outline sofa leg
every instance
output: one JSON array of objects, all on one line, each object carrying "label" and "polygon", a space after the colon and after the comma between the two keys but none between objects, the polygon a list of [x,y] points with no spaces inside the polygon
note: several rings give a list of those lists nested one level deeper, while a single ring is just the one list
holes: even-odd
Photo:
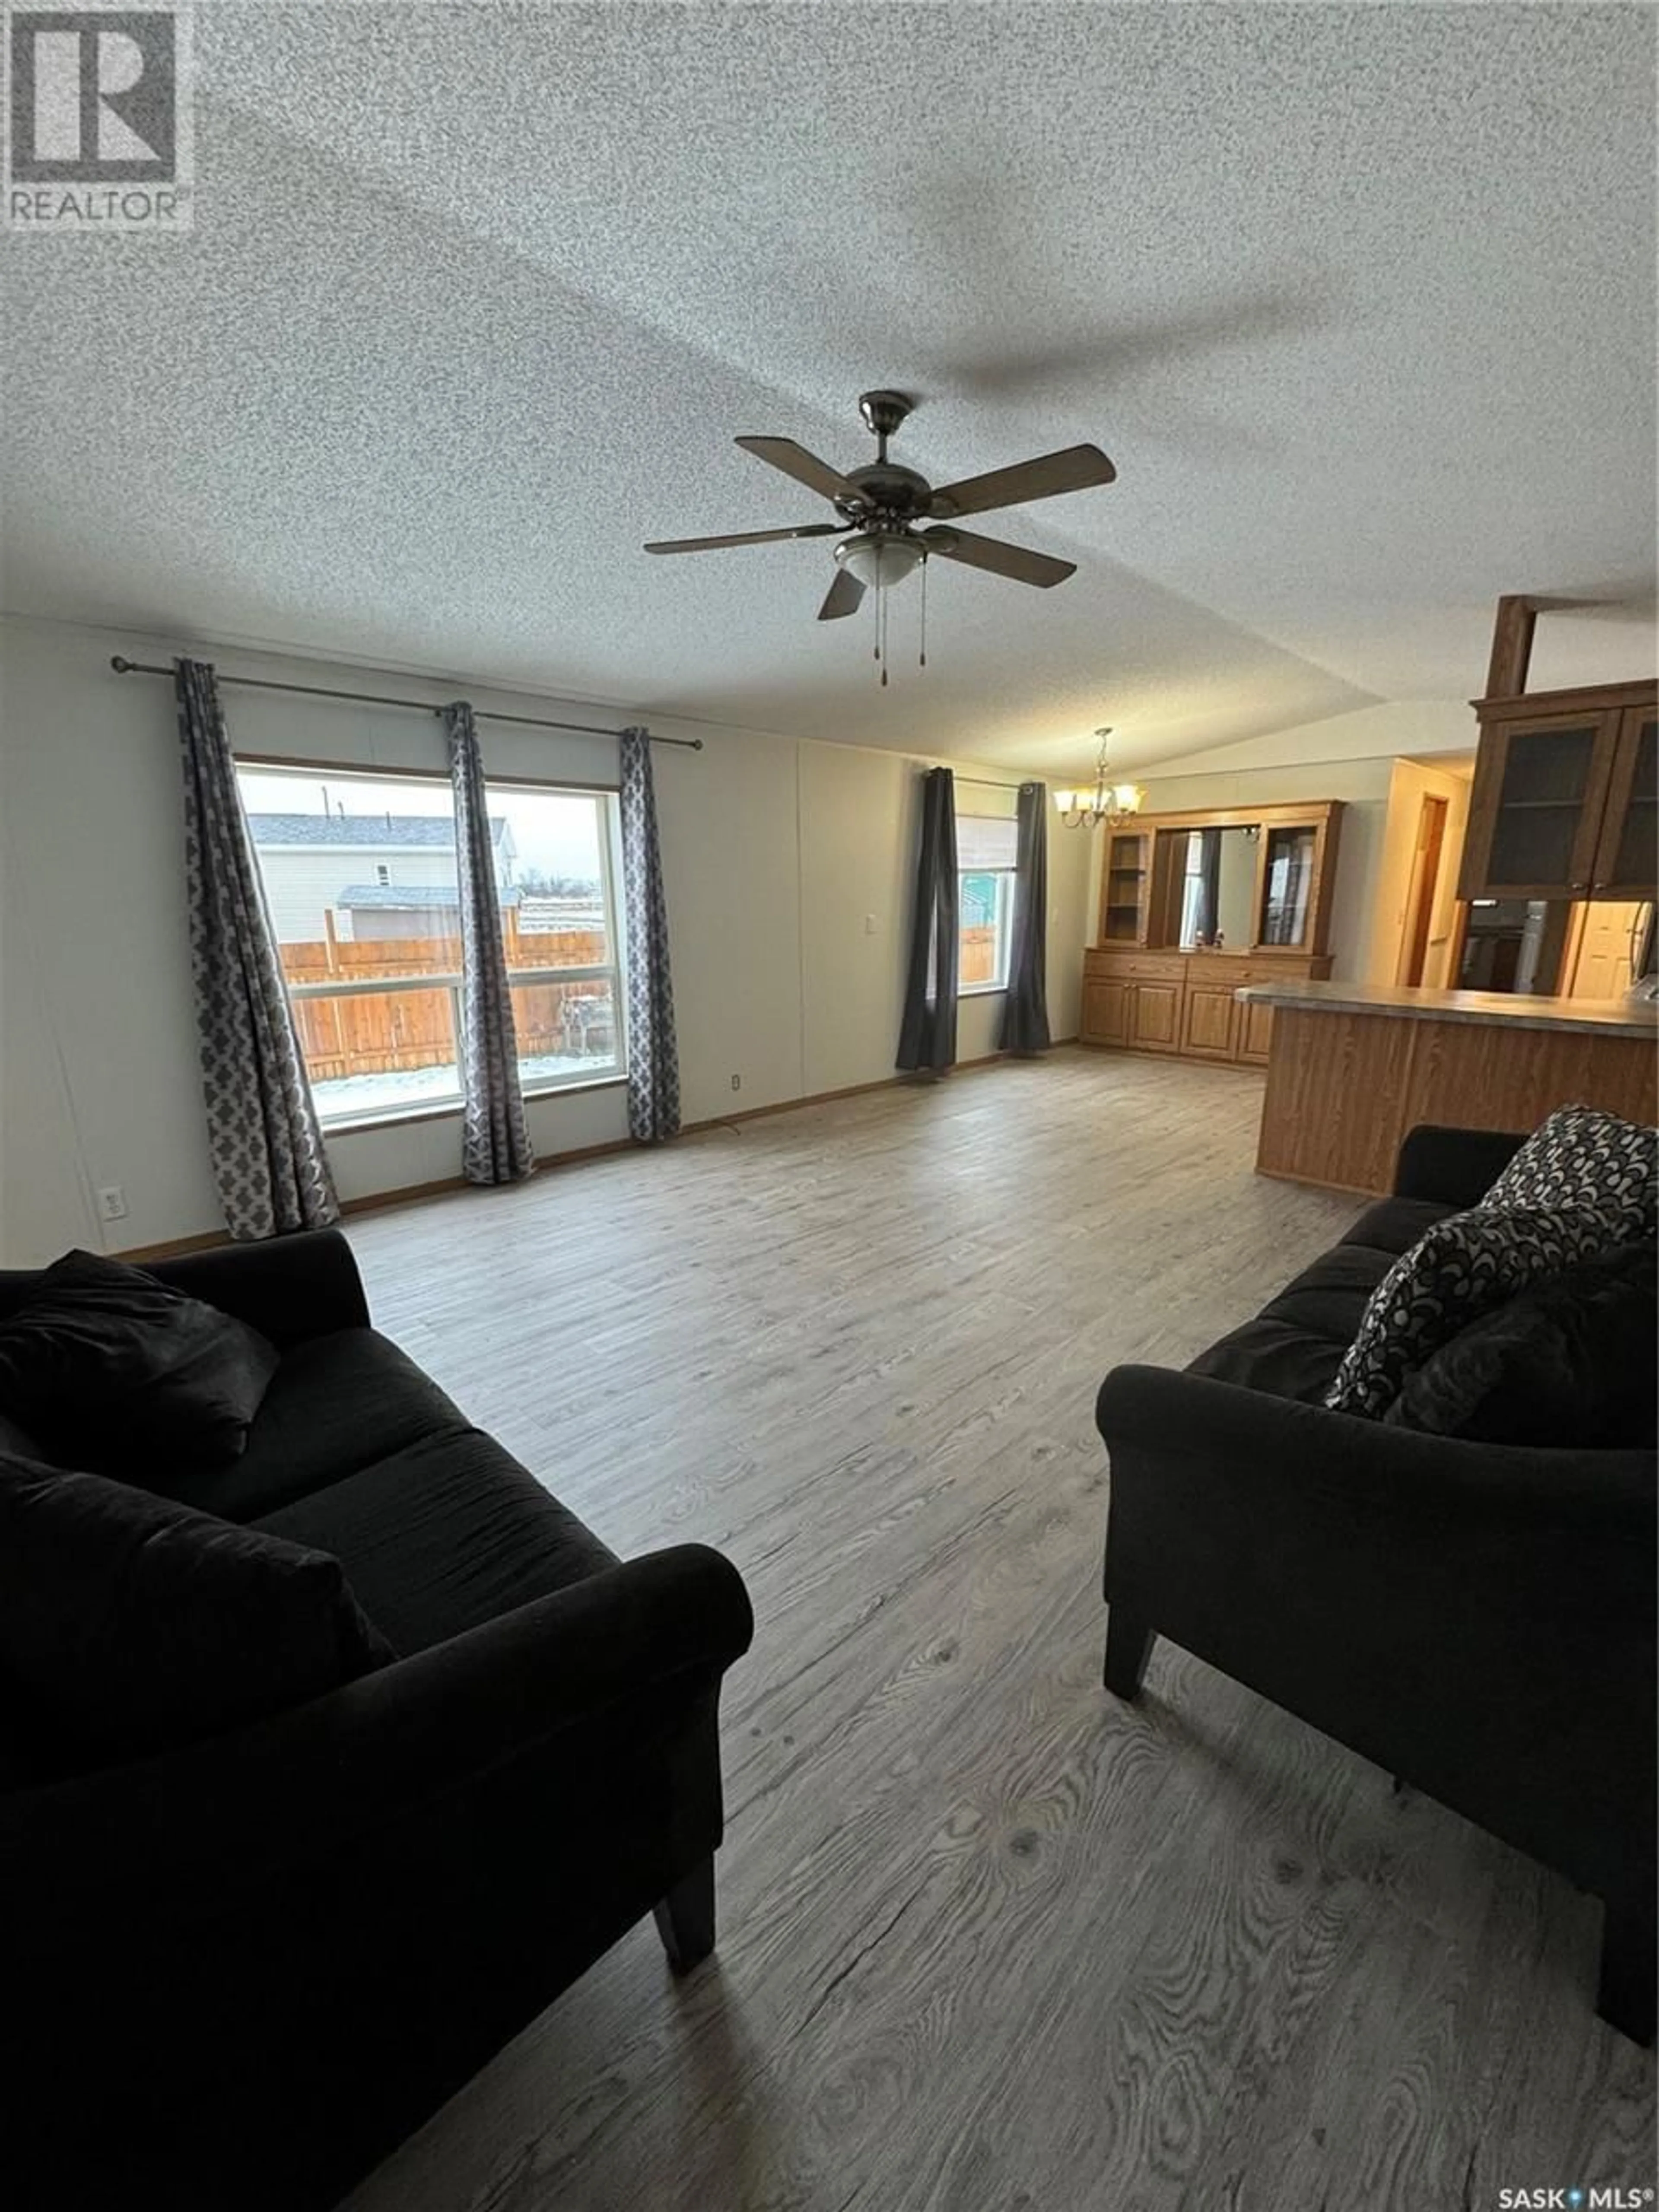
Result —
[{"label": "sofa leg", "polygon": [[670,1962],[676,1972],[687,1972],[713,1952],[715,1941],[715,1919],[714,1860],[712,1852],[675,1884],[653,1908],[656,1924]]},{"label": "sofa leg", "polygon": [[1656,1923],[1652,1898],[1631,1902],[1606,1901],[1596,2009],[1601,2017],[1640,2045],[1652,2045],[1656,2032]]},{"label": "sofa leg", "polygon": [[1129,1702],[1138,1698],[1155,1638],[1154,1633],[1127,1610],[1120,1600],[1109,1603],[1103,1673],[1104,1686],[1123,1699]]}]

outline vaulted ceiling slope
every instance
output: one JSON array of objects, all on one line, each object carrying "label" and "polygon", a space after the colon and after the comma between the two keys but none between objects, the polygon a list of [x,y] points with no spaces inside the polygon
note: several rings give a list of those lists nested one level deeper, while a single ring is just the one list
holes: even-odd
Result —
[{"label": "vaulted ceiling slope", "polygon": [[[1495,595],[1517,587],[1623,605],[1652,597],[1655,529],[1653,19],[1646,8],[1437,6],[240,6],[196,10],[196,216],[187,238],[4,240],[5,605],[14,611],[269,641],[794,733],[1060,766],[1088,758],[1093,723],[1115,723],[1127,766],[1188,753],[1394,698],[1466,697],[1480,685]],[[929,580],[929,667],[914,668],[914,586],[892,598],[893,684],[877,691],[866,623],[815,624],[830,559],[812,541],[659,562],[641,540],[819,520],[829,510],[732,446],[738,432],[789,434],[843,467],[872,457],[855,397],[882,383],[921,398],[895,452],[938,483],[1090,438],[1117,461],[1119,483],[994,518],[998,533],[1078,561],[1078,575],[1047,594],[953,566]],[[1585,623],[1583,673],[1600,673],[1595,625]]]}]

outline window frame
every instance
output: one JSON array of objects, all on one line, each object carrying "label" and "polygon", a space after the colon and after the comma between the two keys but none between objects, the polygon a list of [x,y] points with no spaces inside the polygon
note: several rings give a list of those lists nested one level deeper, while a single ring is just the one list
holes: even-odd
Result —
[{"label": "window frame", "polygon": [[[584,799],[594,804],[598,816],[601,900],[611,962],[578,966],[507,969],[507,988],[601,980],[611,983],[615,1042],[613,1061],[602,1073],[525,1081],[520,1073],[521,1096],[526,1100],[625,1085],[629,1070],[625,945],[617,886],[621,870],[620,826],[616,787],[526,777],[485,777],[486,807],[491,793],[519,792]],[[459,968],[392,977],[332,978],[309,984],[282,979],[290,1002],[441,989],[449,993],[458,1078],[464,1032],[464,975]],[[331,1115],[316,1097],[316,1083],[304,1068],[324,1137],[382,1126],[453,1117],[465,1108],[462,1089],[424,1096],[404,1106],[386,1105]],[[238,753],[232,757],[234,769],[258,774],[291,774],[304,780],[325,772],[356,783],[449,783],[441,770],[375,767]],[[263,869],[256,846],[253,855],[264,889]]]},{"label": "window frame", "polygon": [[[957,924],[958,998],[997,994],[1007,991],[1014,903],[1018,892],[1018,871],[1014,866],[992,867],[978,866],[958,871]],[[996,884],[996,899],[993,921],[994,934],[994,973],[990,980],[967,983],[960,981],[963,924],[961,910],[961,884],[969,876],[989,876]]]},{"label": "window frame", "polygon": [[[957,911],[957,999],[1005,994],[1008,990],[1015,904],[1018,893],[1017,811],[1012,808],[975,808],[958,803],[953,810],[958,851]],[[991,877],[996,886],[994,915],[994,966],[991,979],[967,983],[962,981],[963,921],[962,909],[962,888],[968,877]],[[960,858],[963,821],[1005,821],[1016,837],[1009,860],[1004,865],[962,864]]]}]

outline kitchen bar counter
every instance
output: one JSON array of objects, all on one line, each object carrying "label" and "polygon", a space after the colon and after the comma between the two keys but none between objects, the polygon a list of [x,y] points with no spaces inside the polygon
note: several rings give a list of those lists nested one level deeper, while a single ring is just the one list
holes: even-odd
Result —
[{"label": "kitchen bar counter", "polygon": [[1288,980],[1242,988],[1236,994],[1240,1000],[1282,1006],[1314,1007],[1388,1018],[1462,1023],[1502,1023],[1517,1028],[1568,1032],[1589,1030],[1659,1038],[1659,1005],[1620,1000],[1583,1000],[1459,990],[1424,990],[1401,986]]},{"label": "kitchen bar counter", "polygon": [[1387,1193],[1400,1141],[1421,1122],[1528,1132],[1558,1105],[1585,1103],[1648,1123],[1659,1118],[1659,1011],[1652,1003],[1562,999],[1288,980],[1241,988],[1240,1000],[1273,1006],[1273,1030],[1257,1163],[1261,1173],[1364,1194]]}]

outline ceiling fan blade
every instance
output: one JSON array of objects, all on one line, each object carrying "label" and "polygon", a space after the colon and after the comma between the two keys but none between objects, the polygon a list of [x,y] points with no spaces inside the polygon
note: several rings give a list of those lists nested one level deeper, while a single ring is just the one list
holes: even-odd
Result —
[{"label": "ceiling fan blade", "polygon": [[738,436],[735,444],[828,499],[857,498],[859,487],[791,439],[765,436]]},{"label": "ceiling fan blade", "polygon": [[928,512],[945,518],[975,514],[1113,482],[1117,472],[1109,459],[1096,446],[1084,444],[945,486],[933,493]]},{"label": "ceiling fan blade", "polygon": [[865,595],[866,586],[847,568],[839,569],[818,611],[817,619],[821,621],[833,620],[850,616],[857,611]]},{"label": "ceiling fan blade", "polygon": [[643,550],[653,554],[672,554],[717,549],[744,544],[774,542],[841,534],[842,526],[826,523],[795,527],[689,538],[674,541],[658,541],[647,544]]},{"label": "ceiling fan blade", "polygon": [[947,527],[933,527],[920,533],[933,554],[1037,587],[1050,588],[1074,574],[1076,564],[1000,541]]}]

